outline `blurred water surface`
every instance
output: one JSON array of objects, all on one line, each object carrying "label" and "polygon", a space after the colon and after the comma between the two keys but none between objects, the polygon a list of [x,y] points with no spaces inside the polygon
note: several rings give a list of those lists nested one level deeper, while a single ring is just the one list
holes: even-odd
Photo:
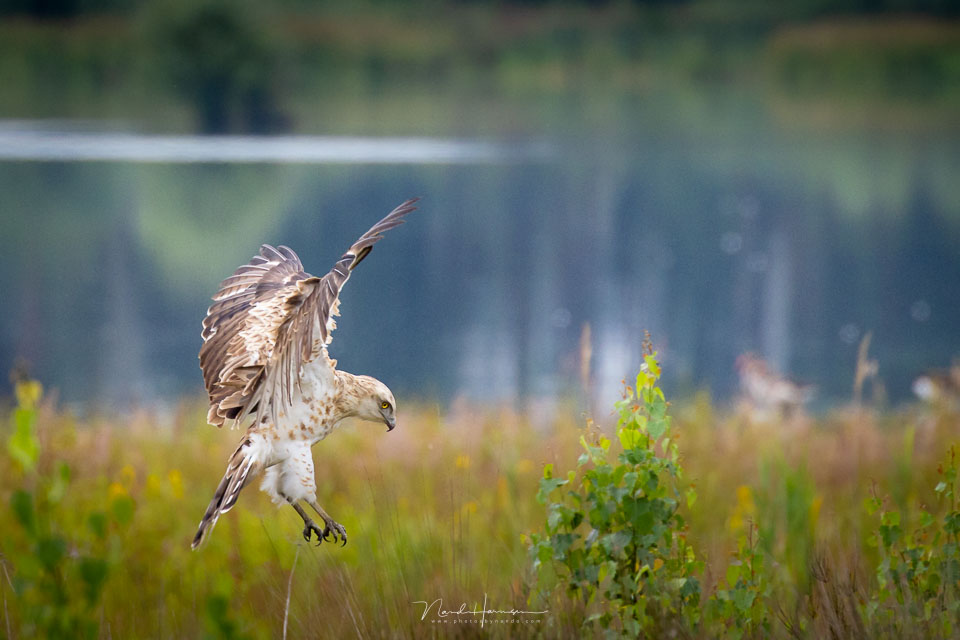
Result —
[{"label": "blurred water surface", "polygon": [[676,394],[707,388],[723,401],[736,390],[734,359],[746,350],[760,353],[780,370],[818,385],[821,404],[849,397],[858,341],[869,330],[890,399],[907,400],[911,378],[926,368],[947,365],[960,351],[960,137],[955,129],[810,125],[800,113],[779,113],[734,101],[679,118],[626,108],[600,131],[579,131],[573,118],[568,133],[530,141],[429,138],[259,138],[147,136],[20,122],[0,126],[0,227],[5,259],[0,274],[0,369],[10,370],[19,357],[68,403],[149,404],[203,392],[196,356],[204,312],[219,281],[256,252],[260,243],[287,244],[298,252],[308,271],[322,275],[354,239],[400,201],[422,195],[421,208],[380,244],[342,293],[342,317],[330,351],[344,369],[379,376],[401,395],[446,401],[460,394],[481,401],[510,401],[579,393],[580,332],[589,322],[593,345],[593,385],[607,399],[638,364],[643,329],[649,329],[666,362],[666,382]]}]

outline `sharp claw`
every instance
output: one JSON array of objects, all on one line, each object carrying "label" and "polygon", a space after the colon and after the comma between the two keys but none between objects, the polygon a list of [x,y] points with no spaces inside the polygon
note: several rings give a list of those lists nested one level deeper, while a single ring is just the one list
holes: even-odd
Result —
[{"label": "sharp claw", "polygon": [[333,521],[326,524],[323,534],[324,540],[331,542],[341,542],[341,546],[345,546],[347,540],[347,536],[345,528],[337,522]]},{"label": "sharp claw", "polygon": [[322,542],[322,533],[318,526],[311,522],[305,525],[303,532],[303,537],[308,543],[311,542],[311,537],[313,533],[316,533],[318,539],[317,546],[319,546]]}]

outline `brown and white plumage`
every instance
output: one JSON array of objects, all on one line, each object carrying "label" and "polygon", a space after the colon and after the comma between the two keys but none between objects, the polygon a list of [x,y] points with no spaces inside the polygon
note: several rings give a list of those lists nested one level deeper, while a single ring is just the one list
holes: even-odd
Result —
[{"label": "brown and white plumage", "polygon": [[960,399],[960,362],[956,362],[948,369],[939,369],[927,371],[915,379],[912,384],[912,390],[917,397],[925,402],[936,405],[955,405]]},{"label": "brown and white plumage", "polygon": [[813,385],[799,383],[774,371],[765,360],[751,353],[738,355],[735,365],[740,377],[740,383],[744,398],[754,410],[754,414],[762,419],[778,416],[785,417],[796,413],[812,398],[814,391]]},{"label": "brown and white plumage", "polygon": [[327,435],[342,419],[352,416],[385,422],[393,429],[394,399],[387,386],[371,378],[338,371],[326,352],[338,313],[340,291],[356,266],[367,256],[384,232],[404,223],[404,216],[414,210],[415,199],[404,202],[354,242],[324,277],[317,277],[305,272],[300,259],[289,247],[262,245],[260,253],[222,282],[204,319],[199,360],[210,401],[208,422],[219,427],[228,422],[235,428],[252,415],[253,423],[234,455],[197,532],[193,545],[197,547],[218,516],[233,506],[240,491],[259,471],[267,470],[261,487],[279,502],[290,502],[305,519],[307,539],[312,523],[296,502],[305,499],[323,516],[329,533],[345,532],[314,503],[315,486],[310,446]]},{"label": "brown and white plumage", "polygon": [[321,279],[306,273],[297,255],[289,247],[262,245],[260,253],[222,282],[203,323],[203,345],[198,356],[211,403],[208,421],[218,426],[231,419],[236,426],[254,410],[276,422],[278,403],[289,405],[292,390],[302,363],[317,358],[323,346],[329,344],[339,306],[339,293],[352,271],[368,254],[384,232],[403,223],[403,216],[414,210],[415,199],[403,203],[358,239]]}]

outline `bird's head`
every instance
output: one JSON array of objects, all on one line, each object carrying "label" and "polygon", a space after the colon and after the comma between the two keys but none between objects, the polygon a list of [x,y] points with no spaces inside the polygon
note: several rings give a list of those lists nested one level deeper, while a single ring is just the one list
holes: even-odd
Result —
[{"label": "bird's head", "polygon": [[358,399],[359,403],[357,409],[356,417],[365,420],[384,423],[387,427],[387,431],[393,430],[396,426],[395,410],[396,406],[395,399],[389,388],[377,379],[367,376],[357,376],[357,380],[362,391]]}]

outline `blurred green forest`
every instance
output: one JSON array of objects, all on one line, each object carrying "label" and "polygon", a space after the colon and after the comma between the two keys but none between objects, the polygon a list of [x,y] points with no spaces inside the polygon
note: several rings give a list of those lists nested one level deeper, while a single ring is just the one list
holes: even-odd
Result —
[{"label": "blurred green forest", "polygon": [[835,127],[865,120],[873,126],[956,122],[960,94],[960,10],[950,1],[799,0],[775,3],[704,0],[685,2],[409,2],[311,3],[294,1],[248,2],[165,0],[155,3],[104,0],[14,1],[0,7],[0,76],[4,81],[0,118],[83,118],[132,122],[156,131],[472,134],[536,133],[564,128],[571,110],[581,115],[583,126],[601,128],[612,119],[610,110],[638,95],[670,94],[682,108],[696,94],[717,86],[759,92],[767,103]]}]

